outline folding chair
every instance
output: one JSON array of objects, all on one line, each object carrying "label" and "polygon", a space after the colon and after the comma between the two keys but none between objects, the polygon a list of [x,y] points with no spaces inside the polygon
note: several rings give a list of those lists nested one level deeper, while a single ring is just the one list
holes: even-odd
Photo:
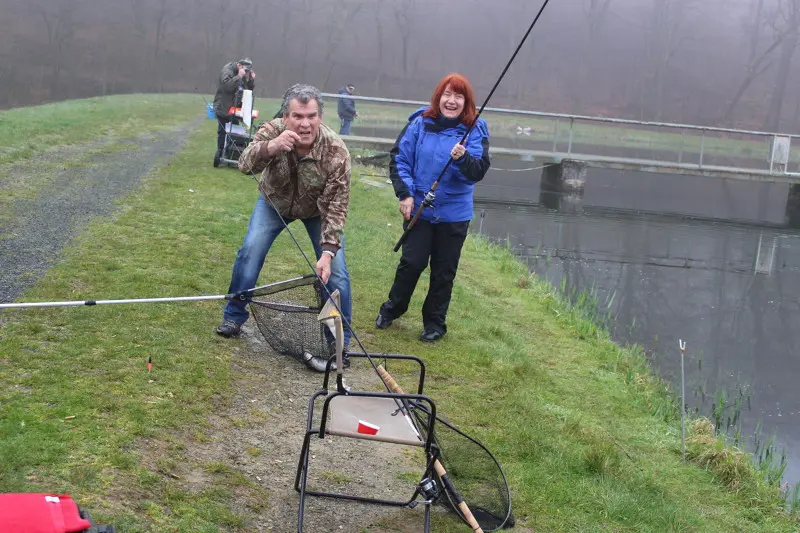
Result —
[{"label": "folding chair", "polygon": [[230,121],[226,123],[225,128],[224,146],[219,161],[215,160],[215,167],[222,163],[229,165],[237,165],[241,154],[253,139],[255,121],[259,115],[259,111],[253,108],[252,91],[247,90],[238,94],[233,106],[229,108]]},{"label": "folding chair", "polygon": [[[313,395],[309,403],[307,426],[296,474],[295,489],[299,492],[298,533],[302,533],[306,499],[307,495],[411,508],[421,503],[425,506],[424,513],[424,532],[430,532],[430,509],[436,498],[435,465],[439,456],[439,451],[433,438],[436,409],[434,402],[423,394],[425,367],[421,359],[410,355],[390,354],[368,354],[377,358],[410,360],[419,364],[419,379],[416,394],[385,392],[359,392],[350,390],[344,386],[342,371],[343,334],[342,319],[330,299],[321,310],[319,318],[332,332],[336,340],[336,352],[328,361],[322,389]],[[333,436],[416,447],[424,451],[425,460],[420,472],[419,481],[408,500],[393,500],[350,494],[308,490],[307,485],[312,436],[322,439]],[[331,365],[336,362],[336,389],[328,390]],[[318,400],[322,401],[321,414],[318,428],[314,426],[314,411]],[[419,405],[424,415],[409,416],[409,405]],[[367,354],[348,352],[349,358],[367,357]],[[338,290],[332,294],[331,299],[339,300]]]}]

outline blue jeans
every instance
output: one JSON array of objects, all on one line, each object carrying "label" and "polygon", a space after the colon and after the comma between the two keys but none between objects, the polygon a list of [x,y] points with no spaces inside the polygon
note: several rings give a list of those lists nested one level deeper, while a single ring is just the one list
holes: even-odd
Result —
[{"label": "blue jeans", "polygon": [[[254,288],[268,252],[273,242],[284,228],[279,215],[267,202],[263,196],[259,194],[259,198],[254,208],[243,244],[238,253],[233,267],[231,283],[228,290],[229,294]],[[345,321],[345,344],[349,343],[351,336],[351,329],[346,325],[351,323],[352,315],[352,305],[349,273],[346,266],[344,248],[344,237],[342,236],[341,246],[331,264],[331,274],[326,287],[323,287],[323,298],[327,300],[329,293],[338,289],[341,297],[340,307]],[[238,300],[229,300],[224,311],[224,318],[238,324],[243,324],[249,317],[245,302]],[[312,242],[317,260],[323,251],[320,245],[321,225],[321,217],[314,217],[309,219],[301,219]],[[286,219],[287,224],[293,220]]]},{"label": "blue jeans", "polygon": [[339,133],[341,135],[350,135],[350,131],[352,122],[352,119],[341,119],[341,125]]}]

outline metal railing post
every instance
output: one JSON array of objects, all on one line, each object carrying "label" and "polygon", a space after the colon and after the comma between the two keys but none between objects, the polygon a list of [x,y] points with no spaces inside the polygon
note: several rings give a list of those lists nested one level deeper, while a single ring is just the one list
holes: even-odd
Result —
[{"label": "metal railing post", "polygon": [[553,152],[556,152],[557,148],[557,142],[559,131],[559,119],[556,119],[555,125],[554,127],[553,148]]},{"label": "metal railing post", "polygon": [[768,140],[768,149],[770,164],[769,171],[771,175],[773,173],[774,163],[774,135],[771,140]]},{"label": "metal railing post", "polygon": [[702,132],[701,138],[701,142],[699,158],[699,167],[703,166],[704,151],[705,135],[705,129],[703,129]]},{"label": "metal railing post", "polygon": [[571,152],[573,140],[573,134],[574,118],[570,118],[569,133],[568,150],[568,154],[571,155]]}]

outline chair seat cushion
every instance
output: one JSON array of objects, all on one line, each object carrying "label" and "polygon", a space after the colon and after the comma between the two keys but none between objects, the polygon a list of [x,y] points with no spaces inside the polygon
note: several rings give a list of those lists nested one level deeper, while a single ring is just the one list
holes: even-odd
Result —
[{"label": "chair seat cushion", "polygon": [[329,419],[327,427],[328,434],[398,443],[409,445],[420,446],[424,444],[409,420],[400,409],[397,401],[391,398],[381,398],[357,396],[340,395],[331,399],[329,406]]}]

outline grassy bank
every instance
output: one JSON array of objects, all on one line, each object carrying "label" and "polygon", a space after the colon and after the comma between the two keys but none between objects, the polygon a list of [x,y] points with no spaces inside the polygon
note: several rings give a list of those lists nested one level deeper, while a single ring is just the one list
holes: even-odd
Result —
[{"label": "grassy bank", "polygon": [[27,158],[52,146],[64,147],[69,145],[85,143],[107,136],[119,138],[132,137],[144,132],[179,124],[199,115],[205,105],[200,95],[177,94],[147,95],[134,94],[109,97],[101,97],[68,101],[40,106],[17,108],[0,113],[0,164]]},{"label": "grassy bank", "polygon": [[[429,366],[428,392],[447,416],[485,442],[503,464],[514,493],[514,510],[522,531],[608,531],[785,532],[798,530],[797,516],[784,513],[777,489],[766,486],[746,464],[737,470],[738,484],[729,483],[724,469],[681,463],[679,418],[636,351],[617,348],[606,334],[569,307],[541,280],[533,279],[508,251],[470,236],[465,246],[448,319],[449,334],[433,347],[416,341],[422,324],[418,314],[428,283],[421,281],[408,315],[380,334],[373,329],[374,316],[389,288],[398,256],[390,250],[401,232],[392,191],[363,184],[355,167],[348,234],[348,260],[353,282],[355,330],[370,351],[411,353],[423,357]],[[0,313],[0,490],[69,492],[103,522],[116,524],[122,531],[245,531],[245,521],[234,509],[243,502],[255,511],[270,497],[268,484],[255,484],[230,464],[209,463],[205,468],[210,480],[202,491],[188,491],[182,480],[169,477],[169,463],[157,450],[170,449],[170,461],[207,436],[207,420],[217,405],[231,399],[233,345],[211,333],[220,318],[220,302],[9,311]],[[226,290],[232,264],[257,194],[252,179],[233,171],[210,168],[216,123],[206,120],[169,167],[151,176],[140,191],[123,201],[114,220],[97,220],[65,250],[64,259],[25,297],[24,301],[220,294]],[[307,267],[285,234],[272,251],[261,281],[274,281],[306,273]],[[84,119],[61,109],[66,124]],[[435,531],[464,531],[449,521]],[[152,357],[158,373],[147,374],[147,357]]]}]

